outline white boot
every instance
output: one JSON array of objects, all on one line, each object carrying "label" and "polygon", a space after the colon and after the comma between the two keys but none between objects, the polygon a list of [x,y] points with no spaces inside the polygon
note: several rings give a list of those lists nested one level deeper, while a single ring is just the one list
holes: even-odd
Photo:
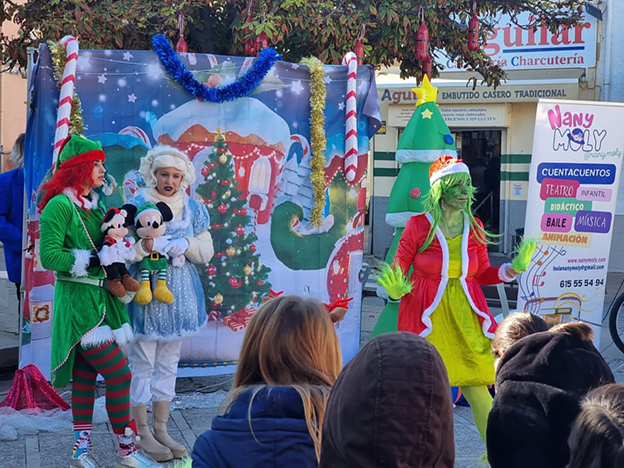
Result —
[{"label": "white boot", "polygon": [[95,468],[99,466],[92,457],[90,452],[85,452],[76,458],[72,458],[69,464],[70,468]]},{"label": "white boot", "polygon": [[172,460],[174,456],[169,448],[155,439],[149,427],[147,419],[147,405],[141,405],[139,406],[131,407],[131,414],[136,423],[139,438],[137,439],[136,446],[156,461],[162,462]]},{"label": "white boot", "polygon": [[188,455],[188,452],[185,446],[177,442],[171,438],[167,431],[167,423],[169,418],[171,401],[154,401],[152,404],[152,420],[154,432],[154,436],[156,440],[170,449],[175,458],[182,458]]},{"label": "white boot", "polygon": [[125,428],[125,433],[117,436],[119,447],[119,454],[116,458],[114,468],[164,468],[163,466],[145,455],[139,452],[136,447],[134,442],[136,431],[131,427],[134,427],[134,422],[130,422],[132,424]]}]

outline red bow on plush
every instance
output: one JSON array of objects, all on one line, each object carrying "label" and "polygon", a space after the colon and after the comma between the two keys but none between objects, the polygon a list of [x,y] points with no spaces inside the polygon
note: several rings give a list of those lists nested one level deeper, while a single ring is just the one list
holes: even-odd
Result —
[{"label": "red bow on plush", "polygon": [[348,297],[350,298],[339,299],[333,303],[329,304],[324,304],[327,308],[329,312],[332,312],[334,309],[339,308],[347,308],[348,310],[348,303],[353,300],[353,297]]},{"label": "red bow on plush", "polygon": [[333,303],[329,304],[324,304],[330,314],[331,319],[334,324],[342,320],[346,314],[349,306],[349,302],[353,300],[353,297],[348,297],[350,298],[339,299]]},{"label": "red bow on plush", "polygon": [[277,292],[271,289],[269,291],[268,297],[271,299],[278,297],[282,294],[283,294],[283,291],[277,291]]}]

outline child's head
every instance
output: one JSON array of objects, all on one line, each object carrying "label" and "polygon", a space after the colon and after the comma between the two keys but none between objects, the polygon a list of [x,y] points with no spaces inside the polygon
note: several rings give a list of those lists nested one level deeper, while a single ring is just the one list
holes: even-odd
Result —
[{"label": "child's head", "polygon": [[442,358],[433,345],[423,338],[412,333],[402,332],[392,332],[379,335],[369,342],[344,368],[334,386],[327,407],[327,416],[324,424],[320,468],[351,467],[365,468],[397,466],[450,468],[454,466],[455,456],[453,425],[453,406],[450,396],[448,374]]},{"label": "child's head", "polygon": [[569,468],[607,468],[624,466],[624,384],[610,384],[598,388],[590,392],[583,403],[581,410],[572,429],[569,439],[569,444],[571,451]]},{"label": "child's head", "polygon": [[296,296],[281,296],[264,303],[250,321],[244,337],[233,386],[233,391],[230,396],[231,405],[237,396],[251,387],[257,387],[255,393],[264,385],[279,386],[291,386],[298,392],[302,400],[308,428],[319,458],[322,428],[326,405],[330,390],[342,368],[342,360],[338,338],[328,311],[325,305],[313,299],[306,299]]},{"label": "child's head", "polygon": [[340,349],[338,339],[327,309],[323,304],[313,299],[306,299],[296,296],[280,296],[265,303],[252,318],[247,328],[243,342],[234,383],[234,388],[253,385],[286,385],[303,384],[332,386],[340,371],[342,366]]},{"label": "child's head", "polygon": [[594,338],[594,333],[591,327],[585,323],[579,322],[567,322],[558,324],[549,329],[549,332],[556,333],[567,333],[572,335],[584,341],[592,342]]},{"label": "child's head", "polygon": [[525,311],[513,313],[504,318],[498,326],[493,340],[491,344],[492,352],[497,359],[502,357],[509,347],[516,343],[520,339],[532,334],[548,330],[548,326],[544,319],[538,315]]}]

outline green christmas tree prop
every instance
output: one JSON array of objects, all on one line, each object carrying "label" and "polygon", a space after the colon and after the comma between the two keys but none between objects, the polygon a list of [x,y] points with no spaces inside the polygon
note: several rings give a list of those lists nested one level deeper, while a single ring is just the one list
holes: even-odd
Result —
[{"label": "green christmas tree prop", "polygon": [[[396,233],[386,258],[388,265],[393,262],[401,235],[409,218],[424,211],[424,202],[429,191],[429,169],[432,163],[442,155],[457,156],[454,140],[436,104],[437,90],[429,81],[425,74],[421,87],[413,89],[418,98],[415,111],[402,134],[397,147],[396,158],[401,167],[390,194],[385,222],[396,228]],[[389,301],[382,312],[372,333],[372,337],[383,333],[397,330],[399,302]]]},{"label": "green christmas tree prop", "polygon": [[269,268],[262,264],[260,256],[256,251],[257,236],[250,227],[251,219],[245,206],[246,202],[235,178],[234,163],[225,136],[219,128],[211,153],[201,170],[204,182],[197,187],[196,191],[208,210],[211,222],[211,231],[215,255],[200,276],[206,295],[207,312],[212,319],[222,320],[234,314],[244,314],[258,307],[262,300],[269,292],[271,286],[268,280]]}]

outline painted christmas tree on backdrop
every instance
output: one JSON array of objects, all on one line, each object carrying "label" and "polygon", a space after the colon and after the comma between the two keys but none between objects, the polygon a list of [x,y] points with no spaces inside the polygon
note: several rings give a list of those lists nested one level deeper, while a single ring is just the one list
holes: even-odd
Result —
[{"label": "painted christmas tree on backdrop", "polygon": [[268,293],[271,285],[268,281],[269,268],[263,265],[253,243],[257,241],[257,236],[249,226],[251,219],[245,206],[246,201],[238,187],[238,183],[235,179],[235,167],[225,136],[219,128],[210,154],[201,170],[204,182],[197,187],[196,191],[206,205],[211,218],[211,231],[215,254],[204,272],[200,275],[206,293],[207,311],[211,319],[222,321],[236,331],[243,329],[250,317],[251,313]]}]

